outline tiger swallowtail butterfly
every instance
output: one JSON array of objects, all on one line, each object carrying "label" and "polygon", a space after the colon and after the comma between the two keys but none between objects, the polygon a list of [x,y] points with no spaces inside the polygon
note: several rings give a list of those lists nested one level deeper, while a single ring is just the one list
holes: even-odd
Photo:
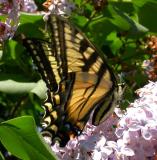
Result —
[{"label": "tiger swallowtail butterfly", "polygon": [[77,136],[81,133],[91,114],[93,111],[92,122],[94,125],[98,125],[106,119],[113,110],[116,100],[117,89],[116,84],[116,80],[111,70],[105,61],[102,53],[95,48],[81,31],[68,21],[57,16],[51,15],[48,20],[47,25],[47,31],[49,35],[49,41],[32,38],[32,39],[23,38],[23,43],[28,52],[31,54],[32,58],[48,88],[47,93],[47,98],[44,103],[45,113],[43,120],[44,128],[42,132],[44,135],[52,138],[52,143],[59,139],[60,146],[65,146],[68,141],[73,137]]}]

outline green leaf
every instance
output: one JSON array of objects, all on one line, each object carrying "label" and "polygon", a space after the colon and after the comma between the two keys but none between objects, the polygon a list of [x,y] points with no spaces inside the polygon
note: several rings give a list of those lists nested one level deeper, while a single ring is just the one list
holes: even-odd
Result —
[{"label": "green leaf", "polygon": [[107,40],[109,43],[111,49],[114,54],[122,47],[122,42],[119,38],[118,36],[117,38],[117,33],[115,32],[110,32],[112,33],[108,35]]},{"label": "green leaf", "polygon": [[17,31],[16,34],[21,34],[21,33],[25,35],[27,38],[30,37],[43,39],[45,36],[44,31],[45,33],[45,23],[43,19],[43,15],[39,14],[41,15],[26,13],[22,13],[20,17],[20,21],[21,25],[19,26]]},{"label": "green leaf", "polygon": [[1,60],[3,55],[3,51],[1,49],[0,51],[0,62]]},{"label": "green leaf", "polygon": [[7,17],[7,15],[0,15],[0,22],[5,22],[5,21]]},{"label": "green leaf", "polygon": [[113,24],[123,30],[129,30],[130,29],[130,25],[126,18],[125,17],[124,13],[119,11],[118,8],[110,6],[108,7],[111,14],[113,18],[109,20],[113,23]]},{"label": "green leaf", "polygon": [[5,159],[1,152],[0,153],[0,160],[5,160]]},{"label": "green leaf", "polygon": [[[12,71],[13,70],[9,70],[11,69],[9,68],[6,69],[12,73],[1,73],[0,77],[0,81],[9,80],[9,79],[12,80],[19,82],[25,82],[25,83],[29,82],[30,84],[30,81],[31,74],[29,74],[30,77],[29,77],[25,75],[23,74],[25,73],[19,73],[21,74],[17,73],[16,75],[16,71],[18,71],[16,69]],[[40,77],[39,78],[40,80]]]},{"label": "green leaf", "polygon": [[142,7],[146,4],[150,2],[152,3],[156,3],[157,4],[156,0],[132,0],[133,5],[138,8],[141,7]]},{"label": "green leaf", "polygon": [[21,24],[30,23],[34,23],[40,21],[41,23],[44,22],[43,19],[43,15],[41,14],[35,14],[31,13],[21,12],[20,17],[20,22]]},{"label": "green leaf", "polygon": [[[36,74],[35,71],[33,67],[32,60],[31,58],[26,51],[26,50],[22,44],[17,42],[18,41],[12,40],[7,40],[9,41],[5,41],[4,49],[4,53],[2,57],[1,62],[2,65],[0,67],[3,68],[3,72],[7,74],[12,74],[17,75],[17,78],[20,74],[21,78],[23,75],[23,79],[27,79],[27,80],[31,81],[35,79],[37,79],[36,80],[40,78],[36,71]],[[9,79],[11,79],[11,77],[6,78]],[[1,75],[0,79],[2,77],[2,73]],[[17,81],[19,80],[17,79],[16,79]]]},{"label": "green leaf", "polygon": [[6,41],[4,49],[4,55],[5,57],[3,58],[7,57],[14,60],[17,60],[17,63],[20,59],[20,54],[21,56],[24,51],[24,48],[17,42],[13,40],[9,40],[7,41]]},{"label": "green leaf", "polygon": [[82,27],[87,23],[88,19],[86,17],[77,15],[78,14],[73,14],[72,21],[74,23],[80,27]]},{"label": "green leaf", "polygon": [[154,32],[157,33],[157,21],[155,19],[155,15],[157,15],[157,2],[155,3],[147,3],[142,7],[139,9],[138,14],[139,19],[139,23],[148,28],[150,32]]},{"label": "green leaf", "polygon": [[47,88],[45,82],[43,80],[39,80],[36,84],[35,87],[32,88],[31,93],[34,93],[35,94],[42,99],[45,99],[46,98],[46,94]]},{"label": "green leaf", "polygon": [[9,120],[2,123],[1,122],[0,129],[0,139],[5,148],[15,156],[21,159],[26,160],[54,160],[56,159],[51,150],[48,146],[44,141],[42,137],[37,133],[35,123],[32,117],[30,116],[24,116],[22,117],[21,117]]},{"label": "green leaf", "polygon": [[45,84],[43,80],[39,80],[37,83],[33,82],[19,82],[12,80],[2,80],[4,81],[0,81],[0,92],[2,92],[10,94],[19,94],[28,93],[32,92],[30,93],[35,93],[36,95],[42,99],[45,99],[47,89]]},{"label": "green leaf", "polygon": [[89,29],[91,36],[92,39],[97,46],[99,46],[99,47],[103,45],[106,39],[107,35],[111,33],[114,29],[115,31],[115,26],[112,24],[111,23],[108,19],[109,18],[104,17],[100,17],[102,18],[99,18],[93,21],[89,24]]},{"label": "green leaf", "polygon": [[136,35],[138,34],[144,33],[148,32],[148,28],[147,28],[144,26],[140,24],[132,18],[127,14],[123,12],[117,8],[116,7],[112,7],[110,6],[109,8],[112,14],[113,18],[114,19],[110,19],[111,22],[118,27],[120,28],[118,29],[125,31],[129,31],[129,34],[134,35],[138,36]]},{"label": "green leaf", "polygon": [[123,1],[125,0],[121,1],[116,1],[118,0],[114,1],[110,1],[110,3],[109,4],[118,8],[120,9],[118,10],[122,10],[121,11],[126,13],[129,14],[133,14],[134,12],[134,6],[131,0],[127,0]]}]

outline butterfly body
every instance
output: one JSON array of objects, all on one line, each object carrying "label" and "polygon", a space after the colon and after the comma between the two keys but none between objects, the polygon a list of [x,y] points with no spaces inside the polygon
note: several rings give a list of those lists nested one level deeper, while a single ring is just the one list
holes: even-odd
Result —
[{"label": "butterfly body", "polygon": [[93,117],[92,121],[94,125],[97,125],[106,119],[106,118],[110,113],[113,109],[114,104],[116,100],[116,81],[114,75],[111,70],[106,63],[104,57],[98,51],[79,30],[79,29],[68,22],[56,16],[50,16],[48,23],[48,29],[49,37],[48,41],[33,39],[24,39],[23,43],[27,50],[30,52],[33,59],[38,68],[43,80],[45,81],[48,89],[47,93],[48,97],[44,104],[45,112],[44,121],[45,127],[43,131],[43,134],[51,136],[52,140],[59,140],[61,147],[65,145],[71,137],[74,137],[80,134],[89,118],[92,111],[94,110]]}]

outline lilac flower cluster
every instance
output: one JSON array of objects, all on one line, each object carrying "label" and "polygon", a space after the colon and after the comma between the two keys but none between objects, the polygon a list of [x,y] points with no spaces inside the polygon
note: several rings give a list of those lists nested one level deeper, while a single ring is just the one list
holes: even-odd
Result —
[{"label": "lilac flower cluster", "polygon": [[71,13],[75,8],[75,7],[74,3],[72,3],[67,0],[48,0],[42,5],[45,6],[48,10],[47,14],[46,12],[44,18],[46,20],[48,16],[48,15],[52,14],[64,16],[67,15],[65,16],[69,16]]},{"label": "lilac flower cluster", "polygon": [[15,32],[16,31],[19,24],[19,11],[32,12],[34,12],[37,8],[33,0],[4,0],[0,0],[0,16],[4,16],[5,18],[5,20],[4,21],[0,21],[0,42],[2,42],[7,39],[10,38],[12,38]]},{"label": "lilac flower cluster", "polygon": [[79,159],[90,160],[153,160],[156,154],[157,148],[157,83],[149,82],[150,83],[137,91],[139,98],[134,101],[134,103],[131,103],[127,109],[126,112],[122,112],[120,109],[116,108],[115,111],[116,115],[110,116],[105,122],[100,125],[96,127],[92,125],[90,121],[87,124],[81,136],[72,140],[63,148],[61,148],[56,144],[52,146],[52,150],[56,153],[60,160],[72,160],[76,159],[81,160]]},{"label": "lilac flower cluster", "polygon": [[18,2],[17,0],[11,1],[5,0],[1,0],[0,3],[0,15],[6,15],[6,18],[4,22],[1,21],[0,24],[0,41],[2,41],[8,38],[8,37],[12,37],[14,33],[17,28],[18,24]]},{"label": "lilac flower cluster", "polygon": [[157,145],[157,83],[152,82],[148,82],[150,83],[137,91],[137,95],[138,94],[140,98],[134,101],[134,103],[130,104],[129,108],[127,108],[126,114],[122,116],[122,117],[118,124],[118,127],[115,132],[118,138],[122,139],[126,146],[127,146],[134,151],[134,156],[129,158],[131,159],[129,160],[150,159],[154,159],[155,153],[156,155]]},{"label": "lilac flower cluster", "polygon": [[89,160],[101,160],[103,156],[103,160],[108,159],[109,155],[114,156],[112,155],[113,151],[113,144],[107,142],[107,139],[109,139],[113,141],[113,142],[117,140],[116,136],[113,134],[115,130],[114,125],[116,125],[118,121],[118,117],[114,115],[113,114],[110,118],[105,121],[105,123],[101,124],[98,126],[97,127],[92,125],[90,119],[86,126],[82,134],[78,137],[72,140],[70,140],[66,146],[67,147],[61,148],[60,148],[58,144],[54,144],[56,145],[52,146],[52,150],[56,153],[59,158],[59,159],[63,160],[74,160],[74,159],[78,160],[82,159]]},{"label": "lilac flower cluster", "polygon": [[[12,38],[19,24],[19,11],[30,12],[34,12],[37,10],[37,6],[35,5],[34,0],[0,0],[0,16],[3,15],[5,15],[6,16],[5,21],[0,21],[0,42],[2,42],[7,39],[10,38]],[[48,0],[44,3],[48,4],[48,12],[44,12],[44,19],[46,20],[48,16],[48,15],[52,14],[61,15],[70,15],[72,10],[75,8],[74,4],[69,2],[68,0]]]},{"label": "lilac flower cluster", "polygon": [[21,0],[21,4],[20,11],[22,11],[32,13],[37,11],[37,7],[34,1],[35,0]]},{"label": "lilac flower cluster", "polygon": [[75,6],[72,2],[71,4],[68,0],[52,0],[49,7],[48,8],[53,14],[60,15],[64,15],[65,14],[70,15],[72,10],[76,7]]}]

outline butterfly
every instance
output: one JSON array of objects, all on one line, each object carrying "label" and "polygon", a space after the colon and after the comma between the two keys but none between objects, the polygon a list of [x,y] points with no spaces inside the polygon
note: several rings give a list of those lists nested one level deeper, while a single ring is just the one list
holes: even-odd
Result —
[{"label": "butterfly", "polygon": [[93,125],[98,125],[104,121],[112,112],[116,102],[117,88],[116,79],[110,68],[107,64],[102,52],[97,49],[76,26],[66,19],[58,16],[50,15],[47,24],[47,32],[49,36],[48,40],[44,40],[33,38],[23,38],[23,44],[27,50],[31,55],[34,62],[37,66],[38,70],[46,84],[48,89],[47,92],[47,98],[44,103],[45,113],[43,120],[44,127],[42,134],[51,138],[53,143],[58,140],[61,147],[65,146],[70,139],[81,134],[92,113],[92,121]]}]

